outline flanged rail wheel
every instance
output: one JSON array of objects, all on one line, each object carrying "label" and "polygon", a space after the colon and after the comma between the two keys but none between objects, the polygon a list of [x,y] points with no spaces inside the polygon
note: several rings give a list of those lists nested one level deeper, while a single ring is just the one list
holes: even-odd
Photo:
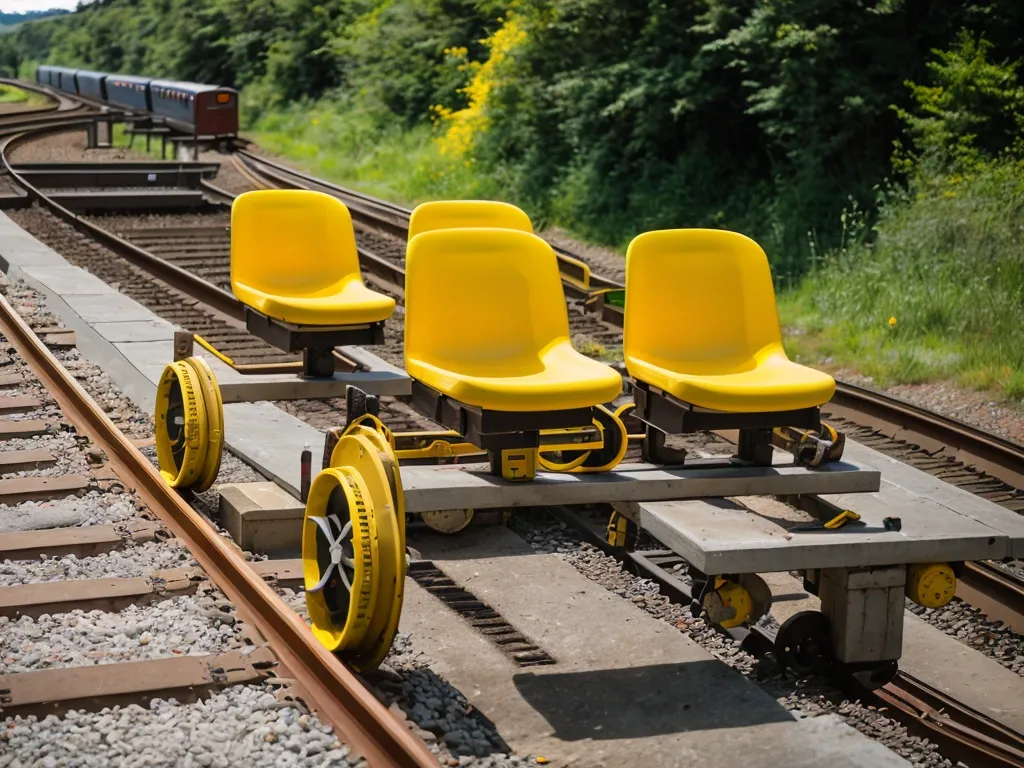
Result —
[{"label": "flanged rail wheel", "polygon": [[160,474],[170,486],[176,488],[187,488],[197,492],[205,491],[213,484],[219,471],[223,446],[223,404],[216,378],[206,361],[199,357],[192,357],[166,365],[158,386],[155,413],[155,437]]},{"label": "flanged rail wheel", "polygon": [[398,628],[406,569],[404,507],[398,467],[384,438],[369,429],[342,436],[332,454],[331,466],[318,474],[311,485],[305,513],[302,542],[302,554],[307,607],[315,636],[330,650],[361,672],[376,668],[386,657]]}]

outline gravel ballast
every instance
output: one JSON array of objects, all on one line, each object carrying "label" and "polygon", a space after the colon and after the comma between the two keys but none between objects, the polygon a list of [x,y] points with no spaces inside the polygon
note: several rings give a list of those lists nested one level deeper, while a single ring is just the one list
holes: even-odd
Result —
[{"label": "gravel ballast", "polygon": [[107,708],[97,712],[71,711],[62,716],[15,718],[0,724],[0,768],[31,765],[46,768],[118,765],[127,768],[190,768],[210,766],[214,768],[304,766],[329,767],[366,766],[365,761],[349,759],[350,749],[340,743],[327,726],[295,706],[282,706],[268,688],[253,686],[234,686],[212,694],[208,699],[185,705],[171,699],[154,699],[147,708],[137,705]]},{"label": "gravel ballast", "polygon": [[164,542],[131,543],[124,550],[115,550],[90,557],[79,558],[73,554],[61,557],[50,557],[36,561],[0,563],[0,586],[6,587],[15,585],[88,579],[148,577],[155,571],[198,567],[187,550],[172,539]]},{"label": "gravel ballast", "polygon": [[118,613],[76,610],[68,613],[41,616],[37,619],[0,617],[0,674],[23,672],[38,669],[112,663],[181,655],[215,654],[242,647],[238,625],[231,614],[220,611],[212,598],[177,597],[146,606],[130,606]]},{"label": "gravel ballast", "polygon": [[4,533],[60,527],[107,525],[130,519],[137,515],[137,509],[130,499],[122,495],[117,496],[96,491],[91,491],[81,497],[74,497],[40,502],[32,501],[10,506],[0,504],[0,533]]}]

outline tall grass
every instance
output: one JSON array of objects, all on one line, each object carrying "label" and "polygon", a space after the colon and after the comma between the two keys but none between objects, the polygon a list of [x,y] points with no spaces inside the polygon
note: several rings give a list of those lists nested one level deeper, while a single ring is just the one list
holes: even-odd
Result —
[{"label": "tall grass", "polygon": [[398,120],[381,118],[372,108],[343,97],[311,103],[294,104],[277,111],[262,114],[253,121],[246,133],[265,149],[285,157],[321,177],[366,193],[411,206],[429,199],[445,198],[500,197],[501,192],[491,177],[477,173],[471,164],[443,156],[430,125],[408,126]]},{"label": "tall grass", "polygon": [[16,86],[0,85],[0,103],[5,104],[11,103],[24,104],[30,107],[41,106],[48,104],[50,100],[39,94],[25,90]]},{"label": "tall grass", "polygon": [[968,175],[920,175],[907,193],[891,193],[883,204],[873,236],[827,256],[797,288],[780,296],[780,308],[791,351],[803,359],[854,368],[884,384],[921,382],[936,379],[954,379],[961,385],[998,391],[1012,398],[1024,399],[1024,165],[1018,162],[990,162]]}]

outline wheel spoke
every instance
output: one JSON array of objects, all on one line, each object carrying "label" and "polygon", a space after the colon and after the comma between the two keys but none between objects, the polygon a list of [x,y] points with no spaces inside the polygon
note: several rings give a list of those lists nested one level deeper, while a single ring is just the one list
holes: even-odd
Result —
[{"label": "wheel spoke", "polygon": [[347,590],[351,592],[352,586],[347,574],[341,564],[348,565],[354,569],[354,560],[345,557],[343,550],[343,544],[352,531],[352,520],[347,521],[336,536],[332,528],[341,525],[334,517],[310,516],[307,519],[315,523],[328,542],[331,561],[325,569],[316,585],[306,591],[310,593],[320,592],[325,588],[335,573],[339,574]]}]

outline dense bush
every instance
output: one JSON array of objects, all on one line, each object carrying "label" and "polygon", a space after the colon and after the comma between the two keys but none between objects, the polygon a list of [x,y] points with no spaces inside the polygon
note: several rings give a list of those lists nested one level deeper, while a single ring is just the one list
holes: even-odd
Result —
[{"label": "dense bush", "polygon": [[[852,199],[870,209],[876,184],[889,172],[893,142],[903,135],[898,113],[913,104],[905,81],[925,82],[930,51],[950,48],[962,29],[975,38],[984,33],[998,59],[1020,55],[1024,5],[1006,0],[981,4],[938,4],[923,0],[694,0],[681,3],[639,0],[205,0],[100,0],[71,16],[30,23],[0,41],[0,66],[10,71],[35,60],[243,86],[248,122],[284,105],[339,92],[373,114],[382,128],[397,120],[410,128],[434,118],[461,142],[458,153],[482,172],[500,174],[502,189],[542,221],[558,221],[601,241],[620,244],[642,229],[667,226],[726,226],[747,232],[766,244],[780,275],[802,273],[813,242],[824,249],[838,243],[840,210]],[[999,103],[980,97],[978,133],[1002,134]]]}]

